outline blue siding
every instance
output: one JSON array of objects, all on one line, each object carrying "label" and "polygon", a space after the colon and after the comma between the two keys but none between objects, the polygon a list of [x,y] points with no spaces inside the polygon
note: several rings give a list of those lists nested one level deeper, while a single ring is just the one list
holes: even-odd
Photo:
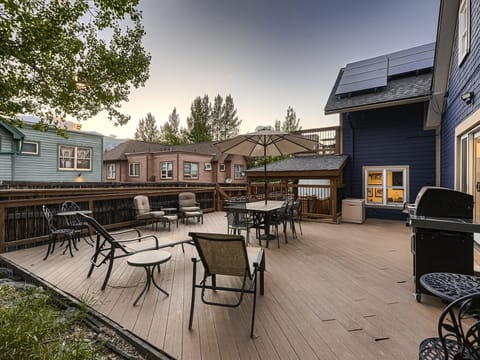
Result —
[{"label": "blue siding", "polygon": [[[424,115],[424,103],[413,104],[349,113],[342,116],[343,153],[350,155],[350,160],[345,172],[345,180],[349,187],[347,191],[349,197],[362,198],[362,166],[384,166],[405,165],[409,166],[409,201],[413,201],[417,193],[422,186],[435,184],[435,132],[431,130],[423,131]],[[400,219],[405,217],[401,210],[367,207],[366,211],[367,217],[374,217]]]},{"label": "blue siding", "polygon": [[[442,124],[440,136],[441,141],[440,166],[441,170],[440,185],[451,188],[454,188],[454,178],[455,174],[454,163],[455,129],[463,120],[479,109],[480,105],[480,0],[471,0],[471,29],[470,52],[459,67],[458,63],[458,57],[457,36],[455,36],[455,41],[449,78],[448,95],[445,111],[442,120]],[[470,91],[474,91],[476,98],[472,104],[465,104],[461,99],[461,95]]]}]

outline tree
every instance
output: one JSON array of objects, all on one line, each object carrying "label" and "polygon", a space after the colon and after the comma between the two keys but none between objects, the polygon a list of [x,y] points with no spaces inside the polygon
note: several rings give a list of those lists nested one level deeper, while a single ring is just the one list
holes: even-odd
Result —
[{"label": "tree", "polygon": [[221,123],[218,140],[225,140],[232,137],[238,135],[239,131],[239,127],[242,121],[238,118],[237,114],[237,110],[236,110],[234,105],[232,96],[228,95],[225,99],[225,103],[222,108],[223,115]]},{"label": "tree", "polygon": [[223,119],[223,114],[224,108],[222,95],[218,94],[215,98],[210,117],[210,130],[212,135],[212,139],[216,141],[221,140],[221,132],[223,125],[222,123]]},{"label": "tree", "polygon": [[141,12],[136,8],[139,0],[71,0],[67,1],[23,0],[8,0],[0,6],[0,117],[4,121],[19,126],[24,126],[18,115],[34,115],[42,119],[34,128],[46,131],[50,124],[54,126],[59,134],[66,136],[64,120],[68,115],[80,121],[88,119],[105,110],[115,125],[124,125],[131,117],[120,112],[121,103],[127,100],[132,86],[136,88],[143,86],[149,75],[150,56],[142,46],[142,38],[145,34],[141,21]]},{"label": "tree", "polygon": [[275,120],[275,125],[274,127],[275,131],[280,131],[281,129],[281,121],[279,120]]},{"label": "tree", "polygon": [[168,120],[160,129],[160,142],[171,145],[177,145],[181,144],[185,142],[181,134],[180,123],[180,118],[175,107],[172,112],[169,116]]},{"label": "tree", "polygon": [[210,128],[210,120],[211,108],[209,100],[208,95],[204,95],[202,99],[199,95],[193,102],[191,106],[191,115],[187,119],[187,129],[183,132],[186,138],[189,143],[196,143],[210,141],[212,140],[212,136]]},{"label": "tree", "polygon": [[301,126],[299,126],[300,118],[297,119],[296,114],[294,110],[290,105],[287,110],[287,114],[284,121],[282,125],[282,131],[291,132],[299,130],[301,130]]},{"label": "tree", "polygon": [[157,127],[156,121],[154,116],[150,113],[148,113],[145,119],[140,119],[134,136],[134,139],[149,142],[159,142],[160,133]]}]

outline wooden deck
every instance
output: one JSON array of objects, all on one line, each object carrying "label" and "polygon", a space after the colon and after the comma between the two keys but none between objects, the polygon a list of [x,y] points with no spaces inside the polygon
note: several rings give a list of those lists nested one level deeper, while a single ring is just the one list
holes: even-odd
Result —
[{"label": "wooden deck", "polygon": [[[191,259],[195,252],[192,246],[171,248],[172,259],[162,267],[159,282],[170,294],[169,298],[153,287],[134,308],[133,302],[143,287],[145,279],[144,269],[127,266],[125,258],[116,261],[110,281],[105,291],[99,291],[107,267],[96,268],[91,278],[86,278],[92,249],[82,241],[74,258],[57,251],[44,262],[45,246],[11,252],[1,255],[64,291],[78,298],[88,299],[94,308],[164,351],[179,359],[413,359],[418,357],[418,344],[423,338],[436,335],[436,323],[443,305],[438,299],[424,295],[421,303],[417,303],[413,295],[412,256],[410,252],[410,229],[400,222],[369,219],[363,224],[326,224],[310,222],[303,222],[303,236],[286,244],[282,241],[279,250],[273,242],[266,251],[267,269],[265,276],[265,297],[258,296],[255,339],[249,337],[251,301],[249,296],[239,308],[231,309],[208,306],[197,300],[192,332],[188,330],[191,277]],[[189,231],[225,232],[226,228],[224,213],[217,212],[204,215],[204,224],[181,225],[170,232],[162,230],[157,233],[162,241],[186,239]]]}]

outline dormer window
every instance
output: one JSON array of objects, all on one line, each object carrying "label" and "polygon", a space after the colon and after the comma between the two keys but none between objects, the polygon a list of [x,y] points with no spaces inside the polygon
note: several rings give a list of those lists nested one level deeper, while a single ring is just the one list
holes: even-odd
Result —
[{"label": "dormer window", "polygon": [[462,0],[459,7],[458,22],[458,64],[460,65],[468,54],[470,49],[470,0]]}]

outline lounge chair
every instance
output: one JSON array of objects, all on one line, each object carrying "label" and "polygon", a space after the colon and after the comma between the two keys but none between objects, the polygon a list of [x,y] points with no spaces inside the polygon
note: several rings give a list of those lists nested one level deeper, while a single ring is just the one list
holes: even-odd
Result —
[{"label": "lounge chair", "polygon": [[[154,235],[142,235],[138,229],[129,229],[113,232],[109,232],[95,219],[89,216],[83,214],[79,214],[96,232],[96,237],[95,252],[91,259],[91,265],[87,277],[90,277],[95,267],[98,267],[108,262],[108,269],[103,283],[101,289],[104,290],[108,282],[115,259],[135,254],[139,252],[158,249],[168,247],[172,247],[176,245],[182,245],[183,250],[183,243],[191,243],[188,241],[182,241],[159,245],[158,238]],[[152,239],[155,244],[139,249],[128,248],[127,244],[142,241],[142,240]],[[127,239],[117,239],[115,236],[129,233],[135,236]]]},{"label": "lounge chair", "polygon": [[[179,213],[184,223],[187,217],[186,215],[187,213],[191,214],[195,214],[194,217],[197,217],[199,220],[202,213],[200,205],[196,200],[196,196],[195,193],[189,192],[183,192],[178,194]],[[202,217],[201,216],[203,222],[203,215]]]},{"label": "lounge chair", "polygon": [[[260,295],[264,295],[264,277],[265,261],[263,248],[246,247],[244,237],[240,235],[223,234],[201,233],[190,232],[189,234],[192,238],[200,259],[192,258],[193,266],[192,292],[189,325],[190,330],[192,326],[195,303],[195,292],[196,288],[201,289],[201,299],[204,304],[228,307],[236,307],[240,305],[243,299],[244,293],[253,294],[253,305],[251,323],[250,335],[253,339],[254,333],[254,326],[257,290],[257,273],[260,273]],[[206,290],[236,292],[240,294],[236,302],[230,303],[218,302],[207,299]],[[217,275],[230,276],[238,277],[242,279],[242,283],[241,287],[226,287],[217,285]],[[200,260],[204,268],[204,274],[202,279],[198,284],[196,278],[197,264]],[[211,277],[211,285],[206,284]]]},{"label": "lounge chair", "polygon": [[[152,228],[158,224],[158,222],[162,222],[164,225],[168,224],[169,232],[171,223],[170,219],[167,217],[165,212],[161,210],[154,210],[150,207],[149,200],[148,196],[142,195],[138,195],[134,197],[135,219],[141,221],[146,223],[144,224],[152,223]],[[157,227],[154,228],[158,229]]]}]

